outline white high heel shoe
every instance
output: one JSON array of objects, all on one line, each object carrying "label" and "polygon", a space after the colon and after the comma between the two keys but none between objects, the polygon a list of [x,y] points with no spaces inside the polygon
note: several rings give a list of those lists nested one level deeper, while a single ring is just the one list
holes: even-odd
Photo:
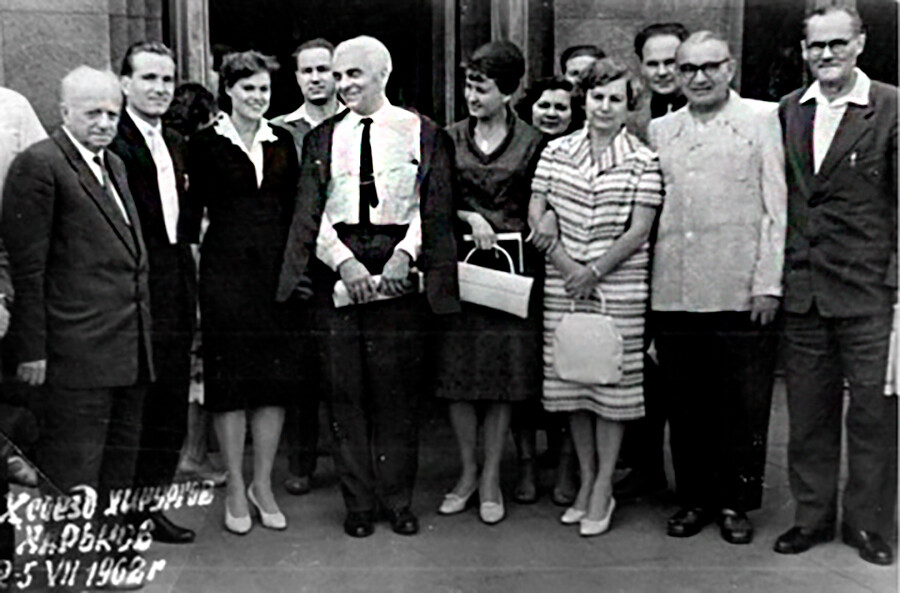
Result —
[{"label": "white high heel shoe", "polygon": [[560,522],[565,525],[571,525],[579,523],[585,516],[587,512],[586,510],[580,510],[570,506],[560,517]]},{"label": "white high heel shoe", "polygon": [[580,527],[579,532],[581,536],[586,537],[600,535],[608,531],[611,523],[611,519],[616,505],[615,499],[611,497],[608,509],[607,515],[603,518],[599,520],[592,520],[585,517],[580,520]]},{"label": "white high heel shoe", "polygon": [[252,529],[252,521],[250,515],[239,517],[231,514],[228,505],[228,501],[226,497],[225,504],[225,515],[224,524],[226,529],[231,532],[238,535],[245,535]]},{"label": "white high heel shoe", "polygon": [[446,494],[437,512],[442,515],[451,515],[463,512],[466,508],[473,495],[477,489],[477,482],[469,492],[461,496],[454,493],[452,491]]},{"label": "white high heel shoe", "polygon": [[263,509],[256,499],[251,484],[247,490],[247,496],[249,501],[255,508],[259,514],[262,526],[269,529],[276,530],[285,530],[287,526],[286,518],[280,510],[273,513],[269,513],[263,510]]}]

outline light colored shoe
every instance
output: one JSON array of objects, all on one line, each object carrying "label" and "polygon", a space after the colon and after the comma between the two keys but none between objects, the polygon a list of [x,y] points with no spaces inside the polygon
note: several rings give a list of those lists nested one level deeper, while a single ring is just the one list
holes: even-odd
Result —
[{"label": "light colored shoe", "polygon": [[599,520],[592,520],[585,517],[581,519],[579,532],[581,536],[586,537],[600,535],[608,531],[611,523],[611,519],[616,505],[615,499],[611,497],[608,509],[607,515],[603,518]]},{"label": "light colored shoe", "polygon": [[245,535],[252,529],[252,521],[250,515],[239,517],[232,515],[228,507],[228,501],[226,497],[225,504],[225,519],[224,523],[227,530],[238,535]]},{"label": "light colored shoe", "polygon": [[251,483],[247,490],[247,496],[249,501],[259,514],[262,526],[269,529],[276,530],[285,530],[287,526],[286,516],[279,510],[273,513],[269,513],[263,510],[263,509],[256,499],[253,493],[253,487]]},{"label": "light colored shoe", "polygon": [[502,494],[499,502],[483,501],[480,503],[479,514],[480,520],[484,523],[490,525],[494,525],[502,521],[505,517],[505,509]]},{"label": "light colored shoe", "polygon": [[570,506],[560,517],[560,522],[565,525],[571,525],[579,523],[586,515],[586,510],[580,510]]},{"label": "light colored shoe", "polygon": [[451,515],[463,512],[466,508],[471,498],[477,489],[477,482],[469,492],[461,496],[456,494],[452,491],[446,494],[437,512],[442,515]]}]

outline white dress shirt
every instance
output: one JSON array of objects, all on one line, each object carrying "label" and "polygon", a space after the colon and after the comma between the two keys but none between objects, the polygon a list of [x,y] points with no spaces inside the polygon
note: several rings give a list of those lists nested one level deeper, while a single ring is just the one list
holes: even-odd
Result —
[{"label": "white dress shirt", "polygon": [[72,135],[63,125],[62,129],[72,142],[95,176],[101,186],[105,188],[113,199],[120,210],[127,224],[131,224],[130,220],[124,205],[115,187],[111,182],[107,188],[104,179],[104,171],[101,165],[94,161],[95,157],[99,159],[101,163],[105,162],[105,150],[103,149],[95,153],[88,149],[76,139]]},{"label": "white dress shirt", "polygon": [[171,156],[162,136],[162,126],[159,120],[155,126],[148,123],[127,106],[126,110],[143,137],[154,162],[157,174],[157,183],[166,231],[170,244],[175,244],[177,240],[177,225],[179,214],[179,205],[174,165]]},{"label": "white dress shirt", "polygon": [[868,105],[871,82],[870,78],[858,68],[855,68],[856,81],[852,89],[846,94],[831,101],[823,95],[818,80],[811,85],[800,99],[801,104],[812,100],[816,100],[816,109],[813,127],[813,145],[814,173],[818,173],[848,106],[851,103],[863,106]]},{"label": "white dress shirt", "polygon": [[[409,225],[406,235],[396,248],[409,254],[414,262],[421,252],[421,227],[419,190],[416,180],[420,159],[420,134],[421,120],[414,113],[387,103],[371,116],[370,141],[378,206],[369,206],[370,220],[373,225]],[[341,242],[333,226],[338,223],[359,224],[359,187],[360,149],[363,127],[361,115],[351,111],[335,127],[332,144],[331,165],[331,179],[317,242],[316,256],[332,269],[337,270],[341,263],[354,257],[349,248]]]}]

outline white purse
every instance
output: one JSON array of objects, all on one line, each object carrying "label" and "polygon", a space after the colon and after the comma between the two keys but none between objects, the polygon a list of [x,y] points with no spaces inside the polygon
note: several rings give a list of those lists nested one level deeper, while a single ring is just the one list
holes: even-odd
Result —
[{"label": "white purse", "polygon": [[509,266],[509,273],[467,263],[477,249],[470,250],[462,262],[458,262],[458,277],[460,297],[462,301],[480,305],[509,313],[521,318],[528,318],[529,301],[534,279],[529,277],[516,274],[515,263],[507,250],[495,244],[492,249],[504,256]]},{"label": "white purse", "polygon": [[561,379],[575,383],[609,385],[618,383],[622,379],[624,342],[613,318],[605,314],[606,304],[604,294],[598,289],[603,313],[576,312],[574,299],[571,312],[564,314],[553,335],[554,366],[557,374]]}]

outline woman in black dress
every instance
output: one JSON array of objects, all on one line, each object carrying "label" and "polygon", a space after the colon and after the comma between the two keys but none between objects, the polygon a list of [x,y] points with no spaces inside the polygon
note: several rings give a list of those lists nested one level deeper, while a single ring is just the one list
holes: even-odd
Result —
[{"label": "woman in black dress", "polygon": [[[292,325],[274,298],[297,186],[299,167],[291,134],[268,123],[262,116],[268,110],[271,93],[270,73],[278,66],[274,59],[254,51],[226,55],[220,73],[225,96],[229,97],[232,106],[210,127],[196,134],[190,141],[190,193],[195,232],[199,232],[199,220],[205,207],[210,221],[201,249],[199,285],[205,379],[205,408],[213,413],[214,424],[228,473],[225,507],[225,527],[241,535],[252,527],[248,501],[256,507],[265,528],[284,529],[287,521],[277,506],[271,487],[271,472],[280,437],[286,403],[297,384],[290,379],[298,349],[285,329]],[[248,410],[253,441],[253,480],[245,489],[242,466]]]},{"label": "woman in black dress", "polygon": [[[447,333],[440,358],[442,366],[437,395],[450,400],[450,416],[460,449],[462,472],[454,488],[446,496],[438,512],[449,515],[462,511],[468,498],[478,489],[481,502],[480,518],[489,525],[504,519],[505,509],[500,489],[500,463],[513,405],[538,397],[540,381],[540,282],[535,282],[538,291],[531,296],[533,310],[527,319],[468,303]],[[518,48],[510,42],[492,42],[477,49],[466,67],[465,94],[470,117],[447,128],[455,146],[455,174],[460,188],[459,218],[466,234],[471,233],[473,241],[460,241],[461,257],[474,247],[486,254],[480,257],[491,260],[490,252],[497,243],[497,233],[526,233],[531,174],[541,142],[541,133],[516,117],[509,104],[524,72],[524,60]],[[475,454],[480,413],[483,418],[484,460],[480,479]],[[524,273],[531,275],[540,269],[540,256],[528,246],[525,252]]]}]

